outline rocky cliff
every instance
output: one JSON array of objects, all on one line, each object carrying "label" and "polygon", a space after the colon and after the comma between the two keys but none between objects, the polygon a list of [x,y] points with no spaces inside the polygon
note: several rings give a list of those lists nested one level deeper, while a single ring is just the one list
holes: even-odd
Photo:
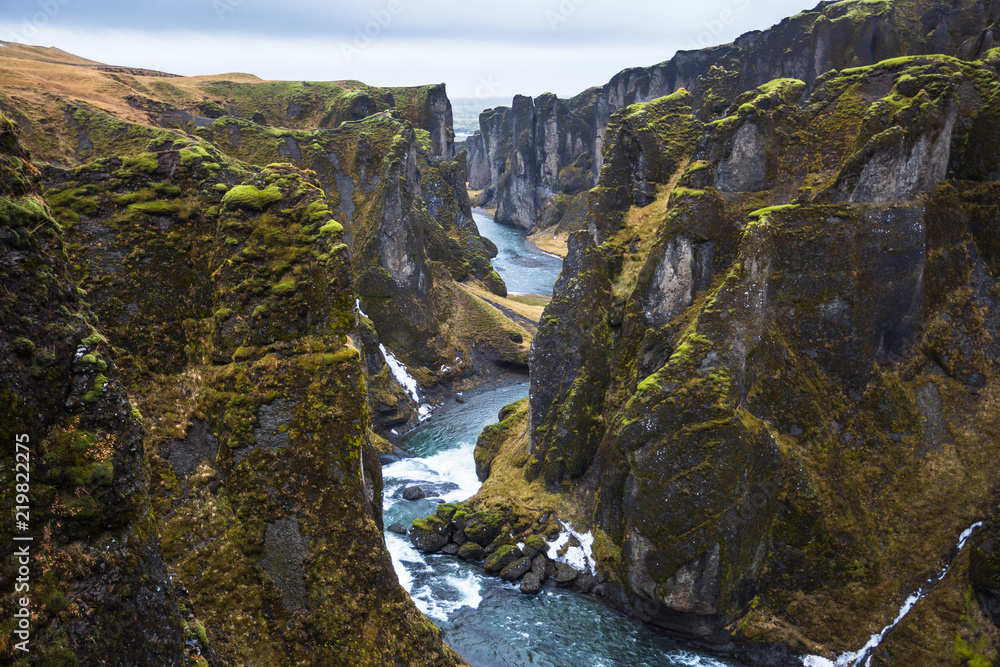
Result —
[{"label": "rocky cliff", "polygon": [[[437,402],[457,391],[512,371],[526,373],[529,332],[467,289],[473,282],[503,296],[507,289],[488,261],[493,247],[478,236],[465,188],[465,158],[454,158],[451,107],[443,85],[408,88],[375,88],[359,83],[266,82],[244,74],[169,79],[75,64],[39,63],[37,49],[15,45],[11,55],[2,54],[12,77],[0,91],[0,107],[23,126],[25,142],[42,161],[68,169],[108,155],[131,158],[199,139],[230,157],[255,166],[287,162],[312,171],[357,260],[351,264],[365,323],[357,333],[365,342],[371,404],[377,429],[385,433],[416,420],[417,406],[412,392],[404,391],[385,364],[386,352],[399,359],[420,384],[420,401]],[[60,190],[59,175],[52,175],[47,186]]]},{"label": "rocky cliff", "polygon": [[[897,58],[804,80],[784,77],[734,96],[723,79],[705,77],[686,90],[617,111],[607,129],[600,182],[589,194],[587,229],[571,236],[567,262],[532,348],[529,443],[500,473],[507,480],[517,471],[589,510],[599,572],[613,582],[611,600],[657,626],[759,664],[799,664],[797,654],[834,656],[857,650],[894,619],[905,599],[932,578],[927,599],[887,635],[875,654],[880,664],[984,664],[997,658],[1000,632],[988,619],[997,587],[993,538],[977,532],[956,557],[960,532],[995,513],[997,430],[998,297],[994,235],[1000,203],[995,152],[1000,55],[993,49],[974,61],[938,55]],[[705,109],[705,99],[728,100],[720,114]],[[852,2],[820,9],[846,11]],[[962,30],[983,34],[985,23]],[[934,577],[955,558],[941,582]]]},{"label": "rocky cliff", "polygon": [[526,229],[559,223],[559,213],[553,210],[560,195],[578,195],[596,185],[603,165],[606,128],[613,113],[631,104],[648,102],[685,88],[694,96],[694,105],[701,120],[716,119],[734,97],[774,79],[787,77],[802,80],[810,91],[817,78],[828,71],[868,65],[890,58],[908,55],[941,53],[971,59],[996,46],[994,26],[1000,11],[994,2],[965,0],[944,6],[928,0],[882,0],[870,2],[824,2],[767,30],[748,32],[730,44],[697,51],[679,51],[673,58],[656,66],[626,69],[606,84],[566,100],[547,94],[533,100],[518,96],[511,108],[501,107],[484,112],[480,120],[481,131],[469,139],[470,188],[484,191],[481,201],[498,203],[497,220]]},{"label": "rocky cliff", "polygon": [[[109,343],[85,293],[77,288],[66,260],[62,230],[39,195],[38,171],[18,141],[14,124],[0,114],[0,272],[5,293],[0,310],[0,379],[0,438],[6,463],[2,468],[0,502],[6,517],[0,530],[4,617],[0,650],[11,665],[113,664],[124,654],[136,665],[185,665],[182,605],[169,576],[150,502],[150,472],[143,448],[142,416],[129,400],[120,366],[120,356]],[[23,628],[15,614],[23,598],[29,601],[30,627]],[[32,541],[12,541],[15,535]]]},{"label": "rocky cliff", "polygon": [[[14,140],[14,123],[3,120],[7,284],[18,296],[3,303],[6,394],[1,402],[6,452],[23,431],[37,444],[35,536],[40,550],[33,664],[140,664],[382,664],[464,665],[398,585],[381,532],[381,473],[375,446],[388,444],[375,434],[417,419],[415,395],[395,377],[409,367],[423,400],[495,374],[525,368],[530,337],[518,326],[474,292],[504,291],[470,215],[462,160],[449,160],[451,134],[443,88],[365,90],[395,108],[373,108],[328,128],[270,127],[283,116],[306,127],[331,113],[319,85],[225,84],[224,115],[186,119],[200,82],[45,63],[87,99],[6,85],[2,96],[40,156],[37,168]],[[157,105],[133,104],[120,87],[144,91]],[[37,72],[38,66],[10,62],[12,73]],[[12,510],[14,482],[6,479],[4,501]],[[262,118],[243,118],[256,107]]]}]

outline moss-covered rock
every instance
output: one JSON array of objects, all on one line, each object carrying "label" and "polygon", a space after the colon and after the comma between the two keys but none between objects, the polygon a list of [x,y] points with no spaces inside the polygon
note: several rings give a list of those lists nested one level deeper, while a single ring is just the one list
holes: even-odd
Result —
[{"label": "moss-covered rock", "polygon": [[[141,422],[132,411],[117,353],[96,327],[98,320],[69,271],[62,230],[39,195],[37,168],[19,142],[15,126],[0,114],[0,280],[8,291],[0,306],[0,375],[4,388],[0,393],[0,447],[11,464],[2,468],[0,498],[12,517],[1,528],[4,588],[0,593],[5,608],[12,610],[0,624],[10,664],[112,664],[125,655],[136,665],[180,665],[185,661],[179,601],[165,563],[150,502],[150,478]],[[30,600],[30,632],[18,637],[19,626],[13,612],[22,598]],[[18,562],[29,570],[30,589],[14,590]],[[28,546],[27,561],[14,556]],[[16,505],[29,507],[15,518]],[[25,640],[26,653],[13,648]],[[32,542],[13,541],[27,536]]]},{"label": "moss-covered rock", "polygon": [[[899,59],[803,81],[780,80],[733,97],[721,75],[692,96],[626,109],[609,128],[602,181],[590,196],[590,230],[571,239],[567,264],[534,343],[527,460],[490,454],[510,446],[486,441],[481,457],[491,463],[483,494],[496,493],[522,468],[592,511],[598,568],[629,599],[638,615],[668,630],[712,642],[736,641],[737,654],[752,659],[756,647],[785,645],[789,652],[835,654],[856,649],[892,620],[903,600],[935,572],[963,529],[994,509],[987,500],[997,481],[986,462],[995,450],[994,376],[999,358],[992,333],[1000,305],[992,272],[992,184],[955,179],[969,147],[984,130],[978,119],[1000,84],[996,70],[984,64],[937,56]],[[979,612],[963,603],[969,578],[961,573],[946,593],[955,612],[939,613],[923,645],[900,629],[891,656],[944,655],[941,637],[963,637],[948,650],[965,661],[994,654],[992,634],[976,645]],[[717,122],[695,107],[710,96],[709,84],[728,102]],[[990,558],[981,541],[973,552],[974,572],[989,572]],[[656,139],[644,145],[632,125],[645,115]],[[653,170],[667,154],[670,167]]]}]

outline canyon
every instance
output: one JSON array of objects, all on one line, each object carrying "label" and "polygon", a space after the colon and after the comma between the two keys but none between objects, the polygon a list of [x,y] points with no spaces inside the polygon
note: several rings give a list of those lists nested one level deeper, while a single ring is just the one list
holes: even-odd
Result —
[{"label": "canyon", "polygon": [[[382,466],[405,459],[401,434],[441,419],[480,391],[530,381],[526,397],[504,407],[471,449],[479,490],[403,527],[407,540],[427,554],[446,549],[530,590],[558,580],[696,649],[745,664],[993,665],[1000,657],[998,332],[1000,188],[1000,53],[995,2],[828,1],[728,45],[680,53],[660,65],[629,70],[570,99],[520,96],[480,115],[480,132],[458,143],[444,85],[384,89],[355,82],[264,81],[243,73],[190,78],[84,61],[57,50],[6,43],[0,55],[0,350],[0,438],[7,453],[20,433],[34,442],[31,496],[35,565],[34,653],[13,664],[243,664],[466,665],[400,585],[387,544]],[[566,256],[551,297],[512,290],[506,250],[482,235],[473,206],[491,207],[497,221]],[[11,582],[14,527],[3,523],[0,572]],[[5,466],[0,505],[13,511],[15,485]],[[11,620],[4,617],[0,652],[11,651]]]}]

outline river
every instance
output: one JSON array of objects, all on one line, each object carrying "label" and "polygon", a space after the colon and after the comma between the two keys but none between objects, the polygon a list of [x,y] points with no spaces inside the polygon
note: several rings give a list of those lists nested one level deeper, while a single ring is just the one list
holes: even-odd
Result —
[{"label": "river", "polygon": [[[516,586],[485,575],[480,568],[444,554],[425,555],[412,547],[408,538],[386,531],[386,539],[400,583],[408,591],[419,609],[442,629],[445,640],[474,667],[567,666],[578,667],[661,667],[678,665],[720,667],[729,664],[691,651],[617,612],[598,599],[549,586],[536,596],[522,595]],[[528,382],[491,390],[469,398],[467,403],[430,420],[398,444],[417,456],[384,466],[384,526],[398,523],[408,527],[413,519],[433,514],[439,502],[467,500],[480,488],[472,456],[476,440],[483,427],[496,422],[499,408],[528,396]],[[493,263],[511,292],[551,295],[562,261],[529,248],[521,232],[495,224],[478,210],[473,214],[481,234],[497,244],[500,253]],[[407,501],[398,496],[403,488],[417,484],[428,492],[427,500]]]}]

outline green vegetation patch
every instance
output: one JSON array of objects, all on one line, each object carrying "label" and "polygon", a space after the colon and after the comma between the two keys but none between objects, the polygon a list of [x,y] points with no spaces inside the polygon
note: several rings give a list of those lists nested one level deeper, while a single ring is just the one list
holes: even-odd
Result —
[{"label": "green vegetation patch", "polygon": [[282,199],[281,189],[274,185],[270,185],[262,190],[252,185],[238,185],[228,191],[222,200],[224,206],[256,210],[262,210],[272,203]]}]

